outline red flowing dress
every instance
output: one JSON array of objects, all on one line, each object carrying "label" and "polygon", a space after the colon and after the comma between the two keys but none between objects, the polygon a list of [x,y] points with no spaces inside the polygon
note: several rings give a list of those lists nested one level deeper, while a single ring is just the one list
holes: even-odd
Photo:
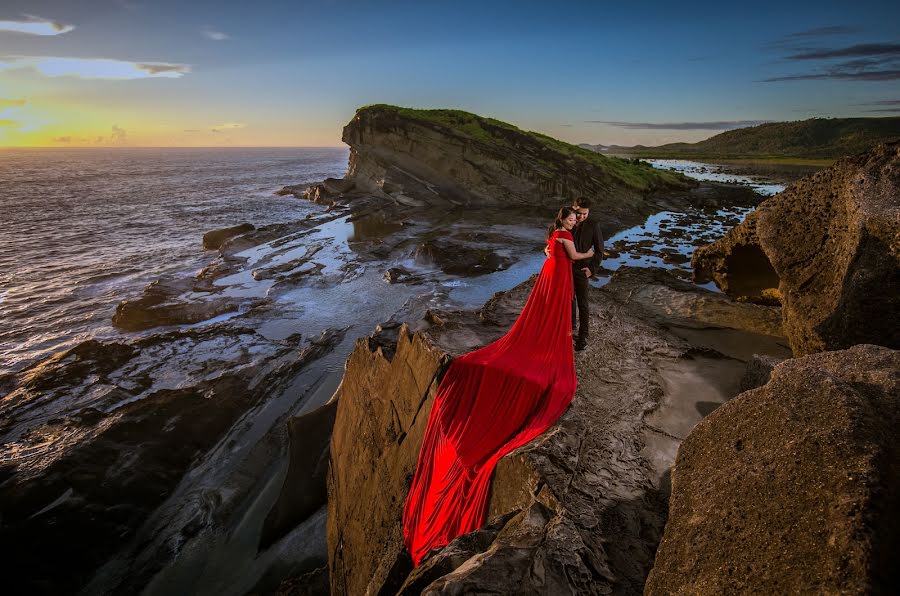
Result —
[{"label": "red flowing dress", "polygon": [[416,567],[432,548],[444,545],[460,535],[481,527],[485,520],[491,474],[500,458],[540,435],[562,415],[572,400],[576,387],[573,347],[571,337],[572,263],[558,238],[573,240],[569,231],[555,231],[548,242],[552,256],[546,260],[522,312],[507,334],[487,346],[456,358],[451,364],[438,389],[426,428],[414,478],[404,507],[403,529],[406,546]]}]

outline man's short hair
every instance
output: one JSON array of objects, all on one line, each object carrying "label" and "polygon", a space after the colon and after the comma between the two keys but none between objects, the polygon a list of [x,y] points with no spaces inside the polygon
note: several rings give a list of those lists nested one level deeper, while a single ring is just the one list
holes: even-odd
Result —
[{"label": "man's short hair", "polygon": [[589,209],[591,206],[590,200],[586,197],[577,197],[574,202],[574,206],[580,208],[585,208]]}]

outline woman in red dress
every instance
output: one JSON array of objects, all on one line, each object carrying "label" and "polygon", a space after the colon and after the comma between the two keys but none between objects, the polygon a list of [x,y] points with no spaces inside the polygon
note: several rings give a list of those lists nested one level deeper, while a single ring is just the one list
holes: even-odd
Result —
[{"label": "woman in red dress", "polygon": [[545,262],[522,312],[507,334],[487,346],[456,358],[451,364],[438,389],[426,428],[414,478],[404,507],[403,528],[406,546],[416,567],[432,548],[445,545],[458,536],[480,527],[484,524],[491,474],[499,459],[543,433],[568,407],[577,388],[571,335],[572,260],[592,257],[593,249],[586,253],[577,252],[570,231],[576,222],[576,214],[570,207],[562,207],[548,233],[550,256]]}]

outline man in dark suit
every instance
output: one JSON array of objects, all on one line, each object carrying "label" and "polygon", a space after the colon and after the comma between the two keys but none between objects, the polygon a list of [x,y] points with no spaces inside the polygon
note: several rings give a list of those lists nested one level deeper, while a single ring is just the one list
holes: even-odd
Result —
[{"label": "man in dark suit", "polygon": [[577,318],[579,325],[578,333],[575,343],[574,349],[579,352],[586,347],[589,331],[589,281],[600,268],[604,247],[604,240],[598,224],[589,219],[591,202],[587,197],[578,197],[572,207],[576,211],[577,223],[573,230],[574,243],[576,248],[579,252],[587,252],[590,247],[594,247],[594,255],[590,258],[573,262],[573,274],[574,294],[572,308],[572,325],[574,333]]}]

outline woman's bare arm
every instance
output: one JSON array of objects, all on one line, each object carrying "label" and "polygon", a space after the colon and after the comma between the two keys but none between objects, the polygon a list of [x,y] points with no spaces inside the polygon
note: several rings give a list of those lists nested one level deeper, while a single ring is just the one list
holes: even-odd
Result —
[{"label": "woman's bare arm", "polygon": [[577,251],[573,241],[562,238],[556,238],[556,241],[561,242],[564,246],[567,253],[572,260],[588,259],[592,257],[595,252],[592,246],[588,251],[583,253]]}]

